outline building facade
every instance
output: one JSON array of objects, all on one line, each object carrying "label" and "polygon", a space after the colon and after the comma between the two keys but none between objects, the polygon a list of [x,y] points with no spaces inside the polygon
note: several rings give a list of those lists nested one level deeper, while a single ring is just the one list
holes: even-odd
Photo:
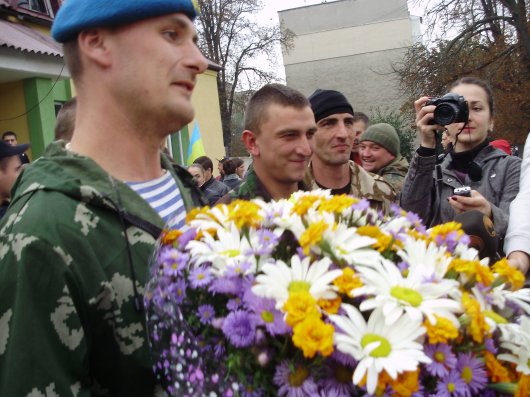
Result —
[{"label": "building facade", "polygon": [[420,38],[420,19],[409,14],[406,0],[343,0],[280,11],[279,15],[282,29],[289,29],[296,34],[291,51],[283,53],[287,84],[309,96],[316,88],[335,89],[344,93],[351,102],[355,110],[367,113],[375,107],[399,110],[402,100],[398,87],[396,76],[392,72],[392,63],[399,63],[410,45]]},{"label": "building facade", "polygon": [[[0,135],[5,131],[14,131],[17,135],[19,143],[30,143],[29,156],[34,160],[42,154],[45,148],[54,138],[54,130],[57,113],[63,103],[75,95],[75,87],[72,83],[62,55],[62,46],[50,37],[50,30],[53,18],[63,1],[59,0],[0,0]],[[181,131],[175,132],[168,142],[175,160],[180,163],[185,163],[189,142],[194,125],[198,126],[207,155],[213,158],[220,158],[225,155],[217,87],[217,74],[220,69],[218,65],[210,63],[208,70],[199,76],[192,100],[196,110],[196,119]]]}]

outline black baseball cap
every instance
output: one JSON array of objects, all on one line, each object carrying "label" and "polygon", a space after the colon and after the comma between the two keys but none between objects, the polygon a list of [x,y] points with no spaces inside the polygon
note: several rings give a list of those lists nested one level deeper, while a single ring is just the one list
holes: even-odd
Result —
[{"label": "black baseball cap", "polygon": [[4,159],[4,158],[22,154],[23,153],[31,146],[28,144],[22,144],[14,146],[9,145],[9,144],[4,141],[0,140],[0,159]]}]

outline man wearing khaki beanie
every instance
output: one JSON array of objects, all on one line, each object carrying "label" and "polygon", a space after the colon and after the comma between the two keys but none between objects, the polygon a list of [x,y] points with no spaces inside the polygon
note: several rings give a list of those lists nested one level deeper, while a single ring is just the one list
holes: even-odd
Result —
[{"label": "man wearing khaki beanie", "polygon": [[386,123],[379,123],[371,126],[360,136],[360,155],[363,168],[368,171],[381,176],[392,186],[398,195],[401,192],[404,179],[408,170],[409,164],[407,160],[400,155],[400,139],[394,127]]}]

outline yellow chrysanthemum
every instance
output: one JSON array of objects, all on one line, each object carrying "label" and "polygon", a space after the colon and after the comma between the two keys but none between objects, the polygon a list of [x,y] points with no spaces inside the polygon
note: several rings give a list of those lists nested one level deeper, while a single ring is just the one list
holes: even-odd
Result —
[{"label": "yellow chrysanthemum", "polygon": [[180,230],[164,230],[163,234],[162,232],[161,240],[164,245],[169,245],[171,244],[182,235],[182,231]]},{"label": "yellow chrysanthemum", "polygon": [[448,319],[443,317],[435,316],[436,320],[436,324],[432,324],[427,318],[423,325],[426,328],[429,341],[430,344],[443,343],[448,343],[449,340],[456,339],[459,334],[458,330],[453,323]]},{"label": "yellow chrysanthemum", "polygon": [[320,311],[319,311],[315,300],[308,291],[303,291],[299,292],[290,293],[289,297],[284,306],[283,309],[287,314],[285,322],[290,326],[293,327],[302,321],[307,317],[312,315],[320,317]]},{"label": "yellow chrysanthemum", "polygon": [[489,326],[485,320],[485,316],[480,307],[480,303],[475,299],[468,293],[464,291],[462,298],[462,302],[465,312],[468,316],[470,321],[468,327],[469,332],[474,341],[478,343],[482,343],[485,335],[489,330]]},{"label": "yellow chrysanthemum", "polygon": [[203,230],[199,230],[195,238],[196,241],[202,240],[205,234],[206,233],[207,233],[214,238],[217,236],[217,229],[211,228],[212,229]]},{"label": "yellow chrysanthemum", "polygon": [[333,339],[334,329],[332,325],[324,323],[319,316],[311,315],[295,326],[292,339],[294,345],[302,350],[305,358],[313,358],[318,351],[324,356],[328,356],[332,354],[333,350]]},{"label": "yellow chrysanthemum", "polygon": [[359,201],[359,200],[348,195],[342,194],[340,195],[336,195],[320,203],[318,208],[319,212],[323,212],[342,213],[343,211]]},{"label": "yellow chrysanthemum", "polygon": [[448,235],[456,231],[457,238],[463,235],[462,225],[457,222],[448,222],[443,224],[437,225],[431,228],[429,236],[433,242],[440,239],[445,240]]},{"label": "yellow chrysanthemum", "polygon": [[237,200],[228,205],[228,220],[234,222],[239,229],[246,227],[258,226],[262,220],[262,218],[259,214],[260,207],[256,203],[248,201],[241,200]]},{"label": "yellow chrysanthemum", "polygon": [[187,213],[186,218],[186,223],[188,223],[194,220],[199,216],[197,215],[204,214],[210,216],[209,210],[211,209],[208,206],[204,207],[196,207],[192,209]]},{"label": "yellow chrysanthemum", "polygon": [[522,375],[518,383],[516,391],[514,395],[514,397],[526,397],[530,395],[530,375]]},{"label": "yellow chrysanthemum", "polygon": [[421,233],[414,229],[411,229],[407,231],[407,234],[413,238],[415,240],[423,241],[427,241],[430,239],[426,235]]},{"label": "yellow chrysanthemum", "polygon": [[380,252],[386,251],[391,245],[393,241],[393,237],[384,233],[376,226],[367,225],[366,226],[362,226],[357,229],[357,233],[362,236],[372,237],[377,240],[372,246],[375,249]]},{"label": "yellow chrysanthemum", "polygon": [[502,382],[510,382],[511,380],[510,374],[507,368],[504,367],[495,357],[492,353],[485,351],[484,355],[486,367],[489,377],[493,383]]},{"label": "yellow chrysanthemum", "polygon": [[506,258],[503,258],[495,263],[492,268],[494,272],[505,278],[512,286],[512,290],[519,289],[523,286],[525,281],[525,277],[522,272],[521,272],[516,268],[510,265],[510,264]]},{"label": "yellow chrysanthemum", "polygon": [[341,294],[345,294],[350,297],[352,297],[352,290],[361,287],[363,285],[360,279],[351,268],[347,267],[342,270],[342,275],[336,278],[333,283],[338,289]]},{"label": "yellow chrysanthemum", "polygon": [[394,392],[396,397],[410,397],[414,393],[419,390],[419,370],[417,371],[410,371],[399,374],[396,380],[391,380],[390,385]]},{"label": "yellow chrysanthemum", "polygon": [[450,269],[457,271],[458,273],[462,273],[470,277],[474,277],[477,282],[481,283],[486,286],[490,286],[494,280],[494,276],[489,267],[482,265],[479,261],[475,260],[468,260],[457,258],[453,259],[450,265]]},{"label": "yellow chrysanthemum", "polygon": [[323,310],[328,314],[337,314],[341,305],[342,301],[341,297],[338,297],[334,299],[319,299],[317,303],[319,307]]},{"label": "yellow chrysanthemum", "polygon": [[321,241],[324,233],[328,228],[328,224],[324,221],[318,221],[313,223],[304,231],[300,237],[299,242],[302,248],[305,255],[309,255],[312,246],[318,245]]},{"label": "yellow chrysanthemum", "polygon": [[310,195],[306,195],[301,197],[295,202],[295,203],[292,209],[292,213],[294,213],[300,216],[301,216],[305,215],[308,211],[314,204],[317,200],[321,199],[321,197]]}]

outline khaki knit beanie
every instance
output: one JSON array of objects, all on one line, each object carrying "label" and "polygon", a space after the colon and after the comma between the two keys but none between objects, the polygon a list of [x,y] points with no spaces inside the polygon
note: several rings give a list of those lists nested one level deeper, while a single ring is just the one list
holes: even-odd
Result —
[{"label": "khaki knit beanie", "polygon": [[398,157],[400,154],[400,140],[398,135],[394,127],[389,124],[385,123],[380,123],[369,126],[362,134],[358,142],[370,141],[378,144],[386,149],[395,156]]}]

